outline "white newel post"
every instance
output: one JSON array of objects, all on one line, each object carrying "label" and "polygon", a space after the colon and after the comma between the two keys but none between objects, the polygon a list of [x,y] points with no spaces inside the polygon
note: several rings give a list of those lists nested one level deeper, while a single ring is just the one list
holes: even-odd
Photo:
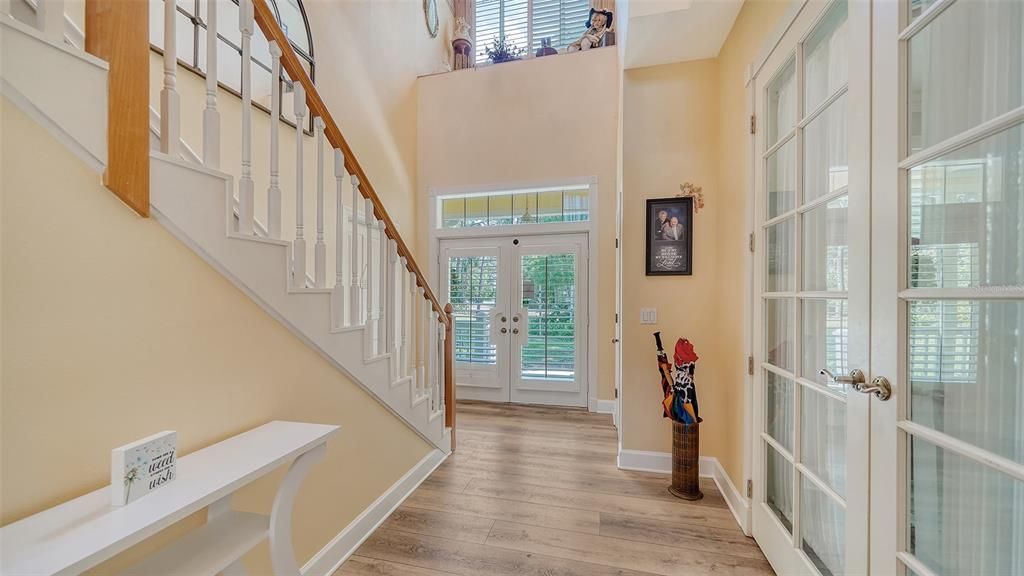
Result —
[{"label": "white newel post", "polygon": [[425,296],[425,291],[423,287],[418,287],[418,317],[419,326],[416,332],[418,354],[418,364],[416,370],[419,396],[425,394],[429,389],[429,383],[427,379],[426,364],[425,364],[428,353],[428,349],[427,336],[430,329],[429,324],[429,317],[430,303]]},{"label": "white newel post", "polygon": [[[164,36],[163,59],[164,82],[160,97],[161,115],[160,137],[161,141],[161,151],[178,160],[180,143],[180,99],[176,89],[176,66],[177,62],[176,29],[176,2],[172,0],[165,0],[164,7]],[[46,4],[45,0],[40,5]]]},{"label": "white newel post", "polygon": [[64,0],[38,0],[36,10],[36,26],[43,34],[46,39],[59,44],[64,44]]},{"label": "white newel post", "polygon": [[317,175],[316,184],[316,238],[314,250],[315,261],[314,282],[315,288],[326,288],[326,246],[324,238],[324,215],[325,209],[324,200],[325,196],[324,189],[324,130],[325,124],[321,116],[317,116],[314,120],[314,127],[317,153],[316,168]]},{"label": "white newel post", "polygon": [[378,256],[379,260],[379,282],[377,306],[377,354],[383,354],[387,352],[388,343],[386,326],[387,322],[386,310],[388,285],[389,249],[389,241],[384,220],[378,221],[379,238]]},{"label": "white newel post", "polygon": [[350,245],[351,251],[349,287],[350,305],[349,324],[353,326],[361,323],[360,298],[361,268],[359,258],[359,223],[358,218],[359,196],[359,180],[356,174],[350,175],[352,193],[351,212],[351,240]]},{"label": "white newel post", "polygon": [[281,60],[282,50],[276,41],[269,41],[269,50],[272,60],[272,83],[270,127],[270,180],[268,188],[267,207],[267,229],[269,237],[277,239],[281,238],[282,217],[282,195],[280,187],[279,160],[279,134],[281,111]]},{"label": "white newel post", "polygon": [[215,47],[207,50],[206,65],[206,107],[203,114],[203,164],[210,168],[219,169],[220,165],[220,117],[217,108],[217,93],[218,89],[217,70],[217,0],[208,0],[206,41],[208,47]]},{"label": "white newel post", "polygon": [[295,205],[296,229],[293,243],[292,268],[292,287],[297,288],[304,288],[306,284],[306,243],[304,238],[303,213],[304,209],[303,204],[304,189],[303,182],[303,148],[304,134],[303,129],[306,106],[305,89],[299,81],[294,81],[294,111],[296,118],[296,196]]},{"label": "white newel post", "polygon": [[367,197],[364,201],[365,246],[364,269],[362,273],[362,285],[365,290],[365,315],[366,327],[365,331],[369,339],[370,350],[375,351],[375,327],[374,284],[373,263],[373,232],[377,227],[377,222],[372,201]]},{"label": "white newel post", "polygon": [[344,192],[344,176],[345,172],[343,152],[339,149],[334,149],[334,172],[336,187],[336,256],[335,260],[336,274],[334,286],[332,290],[332,304],[333,326],[337,330],[344,326],[345,312],[347,305],[345,298],[345,284],[343,276],[345,224],[343,196]]},{"label": "white newel post", "polygon": [[238,234],[251,236],[254,232],[254,183],[252,179],[252,132],[251,39],[254,29],[254,17],[252,0],[239,0],[239,27],[241,35],[241,80],[242,102],[241,173],[239,181],[239,215]]}]

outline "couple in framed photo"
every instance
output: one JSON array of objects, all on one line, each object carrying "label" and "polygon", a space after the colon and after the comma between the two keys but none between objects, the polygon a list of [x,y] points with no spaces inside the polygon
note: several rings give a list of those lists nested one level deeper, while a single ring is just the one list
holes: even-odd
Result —
[{"label": "couple in framed photo", "polygon": [[647,200],[646,221],[646,275],[692,275],[692,257],[693,197],[653,199]]}]

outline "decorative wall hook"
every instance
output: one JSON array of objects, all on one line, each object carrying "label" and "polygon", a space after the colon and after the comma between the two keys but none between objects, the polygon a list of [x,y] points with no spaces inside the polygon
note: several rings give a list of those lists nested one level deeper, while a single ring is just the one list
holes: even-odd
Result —
[{"label": "decorative wall hook", "polygon": [[702,187],[696,185],[689,182],[687,182],[680,185],[680,189],[681,193],[676,195],[676,197],[693,197],[694,201],[693,206],[695,214],[699,212],[704,206]]}]

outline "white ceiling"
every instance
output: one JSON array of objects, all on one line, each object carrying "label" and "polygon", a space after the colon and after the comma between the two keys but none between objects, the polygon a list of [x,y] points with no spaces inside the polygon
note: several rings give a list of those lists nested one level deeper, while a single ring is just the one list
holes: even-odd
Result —
[{"label": "white ceiling", "polygon": [[744,0],[629,0],[628,14],[629,20],[626,41],[624,63],[626,68],[634,68],[716,57],[731,28]]}]

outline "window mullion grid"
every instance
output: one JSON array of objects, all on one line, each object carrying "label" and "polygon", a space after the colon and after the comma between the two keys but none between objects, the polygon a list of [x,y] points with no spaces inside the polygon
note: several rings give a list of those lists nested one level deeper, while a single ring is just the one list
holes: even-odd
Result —
[{"label": "window mullion grid", "polygon": [[[802,471],[799,465],[802,461],[802,410],[804,387],[794,382],[794,422],[793,453],[794,457],[793,478],[793,517],[792,544],[795,549],[800,550],[802,538],[801,513],[802,504],[801,499]],[[795,113],[796,163],[794,201],[795,206],[801,206],[804,195],[804,148],[805,140],[804,129],[800,124],[799,120],[803,114],[804,74],[804,60],[803,41],[799,41],[795,50]],[[794,227],[792,253],[793,257],[794,291],[798,292],[802,287],[802,215],[798,210],[793,217]],[[796,376],[801,376],[802,352],[802,300],[797,296],[793,301],[794,345],[793,371]]]}]

